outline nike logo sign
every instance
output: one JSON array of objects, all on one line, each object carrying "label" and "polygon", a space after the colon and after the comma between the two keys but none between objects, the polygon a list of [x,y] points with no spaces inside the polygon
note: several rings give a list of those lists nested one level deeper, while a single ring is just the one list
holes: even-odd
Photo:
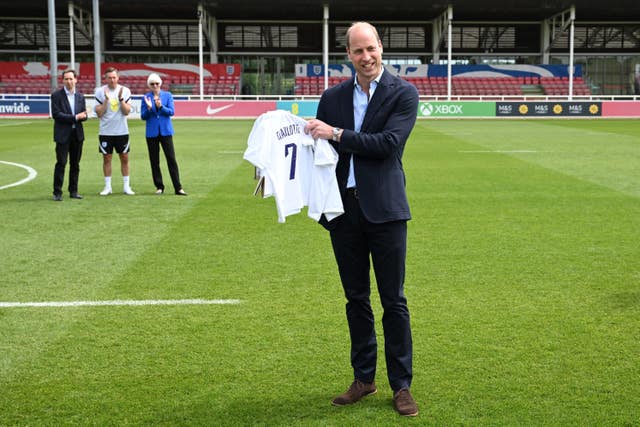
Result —
[{"label": "nike logo sign", "polygon": [[229,104],[221,107],[215,108],[211,108],[211,106],[209,105],[207,105],[206,112],[208,115],[214,115],[221,111],[222,111],[229,108],[233,106],[233,104]]}]

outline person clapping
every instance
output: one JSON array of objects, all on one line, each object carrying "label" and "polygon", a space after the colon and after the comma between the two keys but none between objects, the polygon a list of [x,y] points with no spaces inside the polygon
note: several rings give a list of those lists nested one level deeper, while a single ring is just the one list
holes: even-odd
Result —
[{"label": "person clapping", "polygon": [[160,167],[160,145],[164,152],[173,186],[176,195],[187,196],[180,182],[179,169],[176,159],[173,138],[174,131],[171,118],[174,114],[174,102],[171,92],[161,90],[162,80],[157,73],[152,73],[148,76],[147,83],[151,91],[145,94],[141,106],[141,117],[146,123],[146,138],[153,181],[156,189],[155,194],[159,195],[163,194],[165,188]]}]

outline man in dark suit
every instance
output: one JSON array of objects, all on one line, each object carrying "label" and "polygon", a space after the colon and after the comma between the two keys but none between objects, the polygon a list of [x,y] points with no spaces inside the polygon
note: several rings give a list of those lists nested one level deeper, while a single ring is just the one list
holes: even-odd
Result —
[{"label": "man in dark suit", "polygon": [[320,221],[330,232],[331,240],[347,302],[346,311],[351,340],[351,362],[354,372],[354,381],[346,392],[331,401],[337,407],[354,403],[365,396],[377,392],[375,381],[377,346],[373,312],[370,301],[370,256],[372,260],[379,294],[384,311],[382,322],[384,333],[386,366],[395,409],[403,416],[418,415],[418,407],[410,392],[412,377],[412,342],[409,313],[404,292],[407,228],[410,213],[405,190],[405,177],[402,165],[404,147],[416,121],[419,98],[416,88],[385,70],[382,63],[382,43],[375,28],[368,23],[360,22],[352,25],[347,32],[347,53],[355,70],[355,78],[324,91],[320,101],[316,119],[310,120],[305,130],[314,137],[331,140],[339,156],[336,173],[345,213],[329,222],[324,218]]},{"label": "man in dark suit", "polygon": [[62,201],[62,188],[67,158],[70,164],[68,189],[71,198],[82,199],[82,197],[78,192],[79,165],[81,157],[84,138],[83,123],[88,117],[84,95],[77,92],[76,87],[77,79],[75,70],[69,69],[62,73],[64,87],[52,93],[51,98],[51,113],[54,120],[54,140],[56,144],[56,162],[54,170],[53,201]]}]

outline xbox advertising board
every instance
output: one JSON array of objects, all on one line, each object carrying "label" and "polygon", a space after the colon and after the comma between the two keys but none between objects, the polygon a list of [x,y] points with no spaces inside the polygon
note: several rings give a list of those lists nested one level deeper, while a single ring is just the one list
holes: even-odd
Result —
[{"label": "xbox advertising board", "polygon": [[463,102],[450,102],[430,101],[428,102],[420,102],[418,109],[418,118],[441,117],[495,117],[496,102]]}]

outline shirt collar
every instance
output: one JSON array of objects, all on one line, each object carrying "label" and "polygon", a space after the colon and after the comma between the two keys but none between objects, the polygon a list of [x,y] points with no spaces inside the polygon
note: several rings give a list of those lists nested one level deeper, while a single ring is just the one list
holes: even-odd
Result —
[{"label": "shirt collar", "polygon": [[65,85],[64,89],[67,96],[71,96],[75,95],[75,92],[70,92],[66,87]]},{"label": "shirt collar", "polygon": [[[373,80],[376,84],[376,87],[378,83],[379,84],[381,77],[385,70],[384,66],[383,66],[381,71],[377,77]],[[358,82],[357,77],[354,77],[354,87],[361,87],[359,83]]]}]

